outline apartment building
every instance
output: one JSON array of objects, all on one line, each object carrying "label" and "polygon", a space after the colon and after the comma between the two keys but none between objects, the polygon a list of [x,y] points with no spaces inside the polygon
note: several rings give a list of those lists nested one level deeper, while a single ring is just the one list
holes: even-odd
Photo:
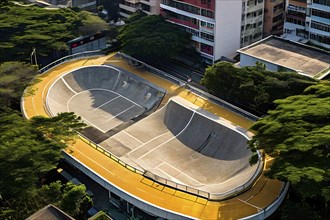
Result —
[{"label": "apartment building", "polygon": [[264,8],[264,1],[266,0],[243,0],[242,3],[242,9],[241,38],[241,43],[240,47],[244,47],[249,45],[262,39],[263,30]]},{"label": "apartment building", "polygon": [[197,50],[208,63],[213,63],[223,57],[227,57],[232,58],[237,50],[241,47],[248,45],[261,39],[263,28],[263,16],[264,0],[221,1],[213,0],[161,0],[160,9],[161,15],[168,21],[178,25],[182,29],[192,34],[192,39]]},{"label": "apartment building", "polygon": [[262,38],[263,30],[264,6],[264,0],[243,0],[233,1],[211,0],[121,0],[120,5],[120,16],[127,17],[131,14],[141,9],[148,14],[160,14],[168,21],[177,25],[182,29],[192,34],[192,38],[194,45],[206,62],[213,63],[223,57],[227,57],[232,58],[238,49],[258,41]]},{"label": "apartment building", "polygon": [[286,0],[286,8],[284,28],[284,33],[282,37],[288,39],[304,43],[308,42],[315,45],[325,48],[330,49],[330,0]]},{"label": "apartment building", "polygon": [[119,15],[122,17],[126,18],[128,17],[139,10],[141,10],[147,14],[159,14],[160,12],[160,0],[121,0],[119,3]]},{"label": "apartment building", "polygon": [[280,36],[282,33],[283,35],[284,20],[285,4],[285,0],[265,0],[264,19],[263,33],[263,37],[266,37],[271,35],[275,35]]},{"label": "apartment building", "polygon": [[228,56],[234,53],[238,49],[240,48],[240,35],[242,2],[238,1],[227,1],[205,0],[184,0],[180,1],[172,0],[162,0],[160,6],[161,10],[161,14],[166,20],[179,26],[183,30],[191,33],[195,48],[207,62],[212,63],[216,60],[221,58],[221,56]]}]

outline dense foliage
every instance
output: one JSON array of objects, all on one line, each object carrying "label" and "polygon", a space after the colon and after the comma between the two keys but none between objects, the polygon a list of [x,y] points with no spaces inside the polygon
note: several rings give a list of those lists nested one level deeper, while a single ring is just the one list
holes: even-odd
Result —
[{"label": "dense foliage", "polygon": [[79,15],[82,20],[82,26],[79,27],[78,32],[79,34],[84,36],[87,35],[91,35],[101,31],[106,32],[108,31],[109,27],[109,25],[103,20],[99,17],[94,15],[89,12],[85,11],[81,11],[80,13],[79,11]]},{"label": "dense foliage", "polygon": [[98,0],[98,5],[103,6],[103,8],[107,10],[108,12],[108,16],[109,20],[112,20],[117,21],[117,20],[119,16],[119,12],[118,14],[119,8],[119,4],[120,0]]},{"label": "dense foliage", "polygon": [[275,110],[269,111],[269,115],[256,122],[252,127],[257,133],[250,142],[250,146],[252,150],[261,149],[266,153],[276,158],[268,174],[270,177],[290,182],[295,192],[301,196],[302,200],[309,199],[313,199],[327,208],[330,200],[330,164],[329,162],[330,148],[330,85],[329,80],[315,85],[308,87],[301,95],[291,96],[285,99],[275,100],[277,106]]},{"label": "dense foliage", "polygon": [[19,109],[19,102],[25,88],[36,74],[37,68],[34,66],[18,62],[6,62],[1,64],[0,65],[0,106],[5,106],[10,107],[14,109]]},{"label": "dense foliage", "polygon": [[167,59],[176,55],[186,48],[191,48],[190,41],[191,34],[178,29],[174,25],[169,23],[165,21],[162,17],[154,15],[145,16],[122,27],[119,33],[118,39],[122,42],[122,51],[138,59],[151,64],[156,65]]},{"label": "dense foliage", "polygon": [[66,42],[77,37],[81,34],[85,34],[88,30],[88,28],[84,28],[84,25],[90,27],[93,22],[97,21],[97,25],[94,24],[93,31],[98,30],[105,26],[99,25],[101,21],[87,12],[76,12],[68,8],[65,9],[49,10],[35,6],[25,7],[10,4],[8,5],[0,5],[0,62],[11,61],[21,61],[30,62],[30,56],[34,48],[36,48],[38,56],[51,56],[56,57],[62,53],[63,55],[68,49]]},{"label": "dense foliage", "polygon": [[59,180],[48,185],[43,185],[43,186],[27,196],[20,197],[0,200],[0,219],[25,219],[31,215],[35,212],[49,204],[53,204],[71,216],[77,219],[87,219],[83,217],[86,212],[93,204],[93,202],[86,192],[86,188],[83,184],[77,185],[73,184],[71,181],[66,184],[62,184]]},{"label": "dense foliage", "polygon": [[317,81],[311,78],[300,75],[295,73],[277,72],[268,71],[259,66],[255,67],[250,67],[236,68],[233,64],[226,62],[219,62],[206,69],[206,71],[201,83],[206,86],[210,93],[236,104],[245,109],[259,115],[266,114],[269,109],[274,109],[273,101],[277,99],[285,98],[291,95],[296,95],[300,94],[309,86],[317,83]]},{"label": "dense foliage", "polygon": [[[0,215],[10,215],[16,212],[7,211],[18,208],[24,209],[26,207],[15,207],[19,204],[24,205],[23,201],[32,196],[38,191],[38,186],[42,177],[49,171],[55,167],[62,156],[61,150],[74,140],[76,133],[73,129],[80,130],[84,125],[81,121],[80,117],[75,116],[73,113],[62,113],[55,117],[51,118],[36,117],[28,121],[21,117],[16,111],[4,110],[0,114],[0,171],[1,174],[0,187],[1,202]],[[27,216],[21,216],[17,219],[23,219]]]},{"label": "dense foliage", "polygon": [[66,144],[74,140],[76,133],[73,129],[78,130],[84,126],[80,118],[71,113],[62,113],[55,117],[51,118],[36,117],[28,121],[21,117],[17,112],[11,111],[4,111],[0,113],[0,141],[1,145],[0,152],[0,168],[1,174],[0,189],[0,193],[4,198],[22,195],[34,190],[39,178],[48,171],[54,168],[61,157],[61,149],[65,148]]}]

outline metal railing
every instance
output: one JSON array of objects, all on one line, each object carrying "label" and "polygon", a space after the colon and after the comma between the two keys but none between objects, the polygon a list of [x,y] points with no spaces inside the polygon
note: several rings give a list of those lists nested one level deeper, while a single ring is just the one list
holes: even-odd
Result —
[{"label": "metal railing", "polygon": [[102,153],[111,159],[124,167],[129,170],[135,173],[142,175],[144,174],[144,171],[137,169],[136,168],[129,165],[123,161],[121,160],[116,156],[102,147],[101,147],[97,144],[82,134],[78,132],[79,136],[79,140],[80,139],[89,145]]},{"label": "metal railing", "polygon": [[66,56],[59,59],[47,65],[39,70],[38,71],[39,74],[41,74],[49,70],[62,63],[73,60],[87,57],[98,56],[105,55],[105,53],[104,52],[100,50],[95,50],[97,51],[90,51],[82,52]]},{"label": "metal railing", "polygon": [[[102,153],[111,159],[127,169],[135,173],[142,175],[147,178],[151,179],[158,183],[174,188],[178,190],[199,196],[211,200],[222,200],[231,196],[233,196],[249,188],[253,184],[257,177],[261,173],[262,169],[262,161],[261,156],[259,152],[258,153],[260,160],[258,163],[258,166],[254,174],[247,182],[240,186],[232,190],[222,193],[211,193],[188,186],[184,184],[180,184],[154,174],[148,171],[144,171],[137,169],[121,160],[116,156],[102,147],[95,143],[91,140],[82,134],[78,132],[80,139],[89,145]],[[127,59],[132,60],[137,63],[144,65],[147,70],[160,76],[174,83],[179,85],[186,84],[186,82],[153,67],[149,65],[135,59],[127,55],[122,53],[118,53],[121,57],[125,57]],[[39,73],[43,73],[48,70],[62,63],[70,60],[99,55],[103,55],[98,51],[92,51],[90,52],[85,52],[64,57],[54,62],[39,70]],[[199,89],[189,85],[189,88],[197,94],[201,94],[210,99],[213,96]],[[55,116],[49,107],[46,99],[46,103],[45,110],[51,116]],[[224,103],[226,102],[220,99],[218,100],[225,105],[231,105],[228,103]],[[217,97],[214,98],[218,99]]]},{"label": "metal railing", "polygon": [[241,220],[262,220],[267,218],[273,214],[278,208],[281,204],[284,199],[289,188],[289,183],[287,182],[283,183],[283,184],[280,192],[276,199],[271,204],[266,207],[262,209],[258,210],[258,213],[248,216],[244,218],[241,218]]},{"label": "metal railing", "polygon": [[181,86],[184,85],[189,88],[191,92],[193,92],[197,95],[209,100],[227,109],[253,121],[257,121],[259,118],[251,113],[244,110],[219,98],[200,89],[191,85],[187,84],[187,81],[182,80],[174,76],[156,68],[149,65],[130,56],[121,52],[116,53],[121,57],[127,59],[129,64],[136,65],[143,65],[146,70],[152,73],[168,80],[171,82]]}]

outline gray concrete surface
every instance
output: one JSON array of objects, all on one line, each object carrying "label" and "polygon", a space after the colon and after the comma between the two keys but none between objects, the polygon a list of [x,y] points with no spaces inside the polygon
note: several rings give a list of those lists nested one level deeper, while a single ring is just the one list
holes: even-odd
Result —
[{"label": "gray concrete surface", "polygon": [[255,44],[246,47],[239,50],[240,52],[248,55],[254,57],[282,66],[292,69],[297,70],[309,75],[310,77],[314,77],[320,72],[330,67],[329,52],[320,50],[310,47],[303,46],[296,43],[281,39],[272,37],[264,39]]},{"label": "gray concrete surface", "polygon": [[232,125],[226,121],[204,110],[181,98],[177,97],[172,99],[161,109],[151,115],[102,142],[100,145],[120,158],[120,159],[134,167],[147,171],[153,175],[156,175],[166,179],[212,193],[224,193],[238,187],[247,182],[255,173],[257,169],[257,165],[249,166],[249,160],[251,153],[247,146],[247,136],[241,133]]},{"label": "gray concrete surface", "polygon": [[85,123],[96,128],[104,133],[131,119],[139,116],[144,113],[149,111],[158,106],[164,95],[165,90],[159,89],[150,83],[145,83],[143,79],[139,80],[137,76],[133,76],[116,69],[109,66],[90,66],[77,69],[63,76],[54,83],[49,90],[47,96],[47,105],[53,115],[63,112],[67,112],[71,111],[82,117]]}]

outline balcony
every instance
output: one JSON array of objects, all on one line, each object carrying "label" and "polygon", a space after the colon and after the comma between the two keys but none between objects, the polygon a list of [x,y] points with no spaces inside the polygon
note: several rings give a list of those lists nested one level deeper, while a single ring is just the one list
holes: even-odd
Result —
[{"label": "balcony", "polygon": [[206,32],[207,33],[214,34],[214,29],[203,26],[200,26],[200,30]]},{"label": "balcony", "polygon": [[139,2],[145,4],[146,5],[148,5],[152,7],[158,6],[156,5],[159,4],[160,0],[139,0]]},{"label": "balcony", "polygon": [[199,28],[199,26],[188,21],[181,20],[176,18],[170,17],[166,17],[164,18],[174,23],[179,24],[193,28],[198,30]]},{"label": "balcony", "polygon": [[130,12],[134,12],[133,13],[138,11],[140,9],[140,5],[138,4],[132,6],[128,6],[123,4],[119,4],[119,8],[123,9]]},{"label": "balcony", "polygon": [[328,11],[329,13],[330,9],[330,6],[323,5],[314,3],[310,5],[309,8],[311,8],[323,11]]},{"label": "balcony", "polygon": [[330,19],[324,18],[318,16],[312,15],[311,18],[311,20],[326,24],[330,24]]},{"label": "balcony", "polygon": [[119,3],[124,4],[124,2],[128,2],[134,4],[138,3],[141,1],[139,0],[123,0]]},{"label": "balcony", "polygon": [[161,9],[164,10],[174,12],[174,13],[183,15],[188,17],[195,18],[199,20],[203,20],[214,24],[215,20],[216,19],[208,17],[192,13],[173,7],[161,3],[160,6]]}]

